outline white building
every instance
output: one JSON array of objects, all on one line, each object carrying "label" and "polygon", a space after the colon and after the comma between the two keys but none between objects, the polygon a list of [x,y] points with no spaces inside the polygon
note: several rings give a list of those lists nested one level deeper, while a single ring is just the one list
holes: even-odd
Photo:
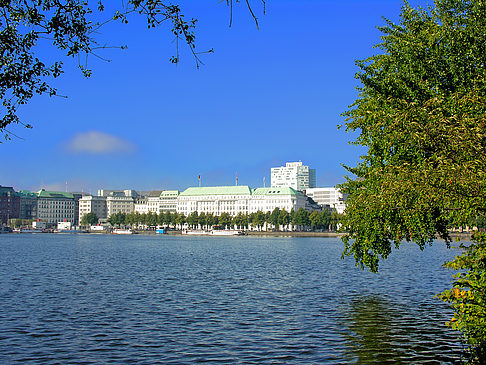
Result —
[{"label": "white building", "polygon": [[347,197],[337,188],[333,187],[328,187],[326,188],[310,188],[305,191],[306,195],[313,199],[316,203],[324,207],[327,205],[332,208],[336,209],[337,213],[342,214],[345,210],[346,206],[345,202]]},{"label": "white building", "polygon": [[146,198],[140,198],[136,199],[134,206],[134,211],[143,214],[150,212],[158,214],[162,212],[176,212],[177,208],[177,200],[179,195],[179,191],[175,190],[169,190],[165,191],[152,191],[148,193]]},{"label": "white building", "polygon": [[300,162],[287,162],[285,166],[271,168],[271,187],[290,187],[296,190],[301,191],[305,190],[309,188],[314,188],[316,185],[316,178],[315,169],[310,169],[309,166],[305,166]]},{"label": "white building", "polygon": [[76,211],[74,195],[70,193],[47,191],[43,189],[36,193],[38,197],[37,202],[37,218],[49,224],[56,224],[59,222],[70,222],[74,225],[76,221],[75,209]]},{"label": "white building", "polygon": [[148,198],[139,198],[134,201],[134,212],[136,213],[143,214],[147,214],[149,211],[149,205],[147,199]]},{"label": "white building", "polygon": [[187,216],[193,212],[212,214],[218,216],[224,213],[228,213],[233,216],[239,213],[248,213],[249,201],[251,197],[251,189],[247,186],[220,186],[216,187],[192,187],[187,189],[178,196],[177,203],[177,212],[182,213]]},{"label": "white building", "polygon": [[159,197],[159,205],[158,212],[169,212],[173,213],[177,211],[177,204],[180,193],[178,190],[165,190],[167,191],[162,191]]},{"label": "white building", "polygon": [[106,197],[100,196],[83,195],[79,200],[79,221],[80,223],[83,216],[88,213],[95,213],[99,219],[104,220],[108,217],[107,214],[107,206]]},{"label": "white building", "polygon": [[177,203],[177,212],[182,213],[187,216],[193,212],[212,214],[218,216],[225,212],[234,217],[240,213],[245,214],[250,214],[258,211],[267,212],[272,212],[275,208],[284,209],[288,212],[302,208],[310,211],[321,208],[310,204],[307,196],[300,192],[290,187],[281,187],[252,189],[247,186],[221,186],[217,187],[195,187],[189,188],[180,194]]},{"label": "white building", "polygon": [[276,208],[289,212],[292,210],[296,211],[301,208],[308,210],[307,202],[307,198],[305,195],[291,187],[272,187],[268,188],[257,188],[252,191],[252,196],[250,200],[249,209],[250,214],[258,211],[267,212],[271,212]]}]

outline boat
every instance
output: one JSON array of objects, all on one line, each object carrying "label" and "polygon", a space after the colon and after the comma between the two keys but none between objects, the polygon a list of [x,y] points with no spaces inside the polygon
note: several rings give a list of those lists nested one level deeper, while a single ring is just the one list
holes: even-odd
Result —
[{"label": "boat", "polygon": [[132,230],[128,229],[114,229],[112,232],[112,234],[118,234],[125,235],[129,235],[135,233]]},{"label": "boat", "polygon": [[184,235],[209,235],[210,233],[210,232],[203,230],[189,230],[185,229],[187,230],[182,230],[181,234]]},{"label": "boat", "polygon": [[209,233],[212,235],[217,236],[237,236],[244,235],[244,232],[236,230],[213,230]]}]

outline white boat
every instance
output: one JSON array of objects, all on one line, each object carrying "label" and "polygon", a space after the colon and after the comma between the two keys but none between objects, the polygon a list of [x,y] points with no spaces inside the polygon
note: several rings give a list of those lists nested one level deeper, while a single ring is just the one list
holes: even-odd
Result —
[{"label": "white boat", "polygon": [[135,233],[132,230],[128,229],[115,229],[111,232],[114,234],[118,234],[129,235]]},{"label": "white boat", "polygon": [[210,232],[203,230],[182,230],[181,234],[184,235],[209,235],[210,233]]},{"label": "white boat", "polygon": [[219,236],[237,236],[245,234],[241,231],[235,230],[213,230],[209,233],[212,235]]}]

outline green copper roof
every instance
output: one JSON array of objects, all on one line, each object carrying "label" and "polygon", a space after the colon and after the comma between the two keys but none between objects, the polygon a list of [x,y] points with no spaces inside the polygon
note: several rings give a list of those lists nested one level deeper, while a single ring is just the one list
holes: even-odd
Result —
[{"label": "green copper roof", "polygon": [[46,191],[43,189],[39,191],[38,190],[37,194],[39,198],[55,198],[70,199],[74,199],[74,197],[72,193],[57,192],[51,191]]},{"label": "green copper roof", "polygon": [[193,196],[214,195],[251,195],[251,189],[247,186],[217,186],[215,187],[190,187],[180,194],[180,196]]},{"label": "green copper roof", "polygon": [[253,190],[252,194],[255,195],[300,195],[298,196],[303,195],[303,194],[290,187],[268,187],[264,188],[258,188]]},{"label": "green copper roof", "polygon": [[29,191],[27,190],[21,190],[23,191],[19,191],[18,193],[20,197],[29,198],[37,198],[37,194]]}]

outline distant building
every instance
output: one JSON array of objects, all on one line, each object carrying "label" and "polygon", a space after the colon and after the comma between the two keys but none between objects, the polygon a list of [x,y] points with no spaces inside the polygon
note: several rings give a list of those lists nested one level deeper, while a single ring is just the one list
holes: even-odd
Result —
[{"label": "distant building", "polygon": [[159,197],[159,204],[158,211],[159,213],[164,212],[169,212],[173,213],[177,211],[177,203],[180,192],[177,190],[164,190],[166,191],[162,191]]},{"label": "distant building", "polygon": [[33,219],[31,220],[37,219],[37,206],[38,204],[37,199],[37,194],[26,190],[23,190],[17,193],[20,198],[20,211],[19,218],[28,220]]},{"label": "distant building", "polygon": [[313,199],[316,203],[324,207],[327,206],[336,210],[340,214],[344,213],[346,206],[345,202],[347,197],[337,188],[333,187],[326,188],[310,188],[305,191],[306,195]]},{"label": "distant building", "polygon": [[134,201],[134,212],[136,213],[143,214],[147,214],[149,211],[149,207],[148,203],[147,198],[139,198]]},{"label": "distant building", "polygon": [[123,190],[111,190],[101,189],[99,190],[98,191],[98,196],[108,197],[112,197],[116,196],[121,197],[129,197],[136,198],[140,197],[140,194],[136,191],[131,189]]},{"label": "distant building", "polygon": [[316,185],[316,176],[315,169],[310,169],[309,166],[305,166],[300,162],[287,162],[285,166],[271,168],[271,187],[290,187],[296,190],[301,191],[305,190],[309,188],[314,188]]},{"label": "distant building", "polygon": [[272,212],[275,208],[284,209],[288,212],[302,208],[309,211],[316,210],[320,210],[321,208],[309,200],[307,196],[300,192],[290,187],[277,187],[252,189],[247,186],[219,186],[215,187],[193,187],[189,188],[180,194],[177,203],[177,212],[182,213],[187,216],[193,212],[212,214],[218,216],[225,212],[234,217],[240,213],[245,214],[250,214],[258,211],[267,212]]},{"label": "distant building", "polygon": [[47,191],[43,189],[37,192],[38,199],[37,214],[37,218],[51,225],[56,224],[59,222],[70,222],[74,225],[77,220],[75,213],[76,211],[74,195],[70,193]]},{"label": "distant building", "polygon": [[108,218],[107,211],[107,198],[102,196],[98,196],[84,195],[79,200],[79,213],[78,220],[80,223],[83,216],[88,213],[95,213],[98,218],[102,221],[106,220]]},{"label": "distant building", "polygon": [[253,213],[258,211],[267,212],[271,212],[276,208],[290,212],[292,210],[296,211],[301,208],[311,211],[312,210],[311,206],[307,204],[307,196],[291,187],[271,187],[269,188],[258,188],[253,191],[249,206],[249,213]]},{"label": "distant building", "polygon": [[251,189],[247,186],[219,186],[215,187],[190,187],[180,194],[177,200],[177,212],[182,213],[187,216],[193,212],[212,214],[218,216],[223,213],[227,213],[234,216],[240,213],[248,213],[249,209],[249,201],[251,197]]},{"label": "distant building", "polygon": [[155,191],[146,192],[145,198],[136,199],[134,206],[134,211],[142,214],[150,212],[158,214],[162,212],[177,212],[177,201],[179,194],[179,190],[167,190],[165,191],[159,190]]},{"label": "distant building", "polygon": [[12,187],[5,187],[0,185],[0,224],[7,224],[9,219],[15,218],[19,218],[20,212],[20,198],[17,194]]}]

